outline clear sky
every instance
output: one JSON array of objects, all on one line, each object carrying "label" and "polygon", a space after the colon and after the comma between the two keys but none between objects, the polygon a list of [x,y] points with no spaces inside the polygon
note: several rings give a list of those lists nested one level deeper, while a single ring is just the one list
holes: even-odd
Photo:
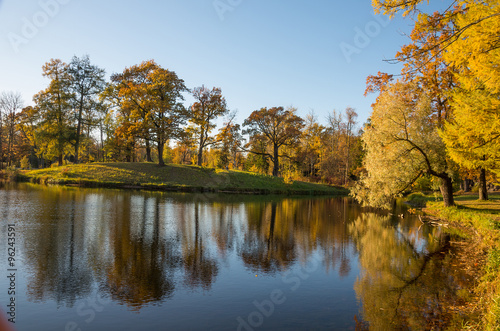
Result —
[{"label": "clear sky", "polygon": [[[48,86],[48,80],[42,77],[42,65],[53,57],[69,62],[73,55],[89,55],[92,63],[104,68],[109,75],[146,60],[153,59],[163,67],[176,72],[189,88],[200,86],[220,87],[231,110],[237,110],[240,124],[252,111],[262,107],[283,106],[296,106],[301,117],[313,110],[322,124],[333,109],[342,110],[351,105],[358,112],[360,125],[368,118],[374,97],[363,97],[367,75],[383,71],[398,74],[400,67],[382,61],[392,57],[408,39],[401,33],[410,33],[412,21],[397,18],[390,22],[386,17],[375,17],[369,0],[274,0],[70,0],[0,0],[0,91],[20,91],[27,106],[33,104],[31,96]],[[191,98],[186,98],[186,106],[192,102]]]}]

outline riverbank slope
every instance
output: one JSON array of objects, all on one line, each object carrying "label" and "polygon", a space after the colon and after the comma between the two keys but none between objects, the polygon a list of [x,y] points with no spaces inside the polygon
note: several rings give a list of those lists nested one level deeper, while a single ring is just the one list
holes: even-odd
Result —
[{"label": "riverbank slope", "polygon": [[456,207],[444,207],[442,202],[428,201],[425,212],[449,223],[449,231],[454,231],[467,238],[468,246],[462,258],[464,262],[464,268],[468,268],[478,275],[475,288],[469,289],[472,295],[469,304],[469,316],[474,318],[465,324],[463,329],[500,330],[500,194],[490,195],[490,201],[479,201],[477,195],[461,195],[455,197]]},{"label": "riverbank slope", "polygon": [[123,188],[191,192],[215,192],[238,193],[267,194],[319,195],[326,195],[347,196],[349,192],[346,188],[297,181],[287,183],[281,178],[234,170],[224,170],[194,166],[178,165],[170,164],[162,167],[151,163],[93,163],[89,164],[70,165],[29,171],[21,171],[17,176],[17,180],[44,184],[65,185],[89,187]]}]

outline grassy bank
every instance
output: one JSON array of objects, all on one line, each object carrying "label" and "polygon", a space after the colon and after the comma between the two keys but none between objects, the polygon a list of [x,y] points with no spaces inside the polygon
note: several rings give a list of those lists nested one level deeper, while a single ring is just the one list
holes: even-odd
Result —
[{"label": "grassy bank", "polygon": [[473,294],[470,304],[469,316],[473,318],[464,324],[464,329],[485,330],[500,330],[500,194],[490,195],[490,201],[479,201],[477,195],[461,195],[455,197],[456,207],[444,207],[442,202],[436,201],[436,197],[420,196],[409,197],[415,202],[426,203],[425,212],[451,224],[450,231],[457,232],[468,239],[469,248],[461,259],[466,262],[466,268],[470,268],[478,277],[475,287],[471,289]]},{"label": "grassy bank", "polygon": [[181,191],[188,192],[220,192],[266,194],[309,194],[348,195],[348,190],[337,187],[296,181],[292,183],[286,183],[280,178],[240,171],[226,170],[171,164],[161,167],[151,163],[95,163],[91,164],[72,165],[21,172],[17,178],[22,181],[29,181],[34,183],[64,185],[75,185],[85,187],[132,188],[139,189]]}]

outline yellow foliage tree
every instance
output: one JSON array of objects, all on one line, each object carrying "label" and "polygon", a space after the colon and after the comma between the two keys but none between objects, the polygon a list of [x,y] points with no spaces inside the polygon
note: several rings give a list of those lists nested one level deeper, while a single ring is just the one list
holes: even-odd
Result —
[{"label": "yellow foliage tree", "polygon": [[370,126],[366,128],[363,138],[366,154],[364,162],[364,166],[368,173],[356,186],[353,191],[353,195],[360,201],[371,206],[388,207],[392,199],[406,192],[417,179],[426,174],[437,178],[440,182],[440,189],[446,206],[454,205],[452,181],[447,163],[444,144],[438,134],[438,129],[432,117],[433,111],[429,97],[420,90],[416,84],[398,81],[388,85],[380,95],[373,107]]},{"label": "yellow foliage tree", "polygon": [[184,123],[187,117],[187,113],[184,107],[180,102],[184,99],[182,93],[187,91],[183,80],[178,77],[175,72],[163,68],[157,64],[152,60],[125,69],[122,74],[115,74],[111,78],[117,89],[122,103],[122,107],[131,109],[135,116],[142,119],[142,130],[150,132],[150,139],[157,143],[158,155],[158,163],[161,167],[165,164],[163,158],[163,153],[166,142],[170,139],[175,137],[182,131],[180,126]]},{"label": "yellow foliage tree", "polygon": [[457,79],[460,84],[451,94],[451,104],[454,116],[441,133],[451,158],[460,165],[469,169],[480,169],[480,199],[487,199],[486,182],[486,169],[500,175],[499,161],[500,155],[500,146],[497,141],[500,136],[500,30],[500,0],[486,2],[468,1],[462,3],[468,3],[466,10],[456,18],[455,25],[457,30],[461,31],[460,35],[447,49],[444,55],[446,60],[452,65],[458,69]]}]

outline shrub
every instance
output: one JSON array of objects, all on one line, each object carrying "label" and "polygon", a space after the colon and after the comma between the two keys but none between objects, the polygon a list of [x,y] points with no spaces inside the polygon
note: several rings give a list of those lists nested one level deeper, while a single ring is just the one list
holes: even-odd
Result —
[{"label": "shrub", "polygon": [[409,194],[406,199],[408,203],[409,204],[415,207],[425,207],[427,202],[428,200],[429,202],[429,198],[424,195],[424,194],[417,192]]},{"label": "shrub", "polygon": [[7,179],[10,181],[16,181],[17,177],[19,173],[19,171],[13,166],[9,166],[11,167],[7,167],[5,171],[7,176]]},{"label": "shrub", "polygon": [[29,158],[26,156],[24,156],[20,161],[20,165],[21,169],[27,169],[31,168]]}]

